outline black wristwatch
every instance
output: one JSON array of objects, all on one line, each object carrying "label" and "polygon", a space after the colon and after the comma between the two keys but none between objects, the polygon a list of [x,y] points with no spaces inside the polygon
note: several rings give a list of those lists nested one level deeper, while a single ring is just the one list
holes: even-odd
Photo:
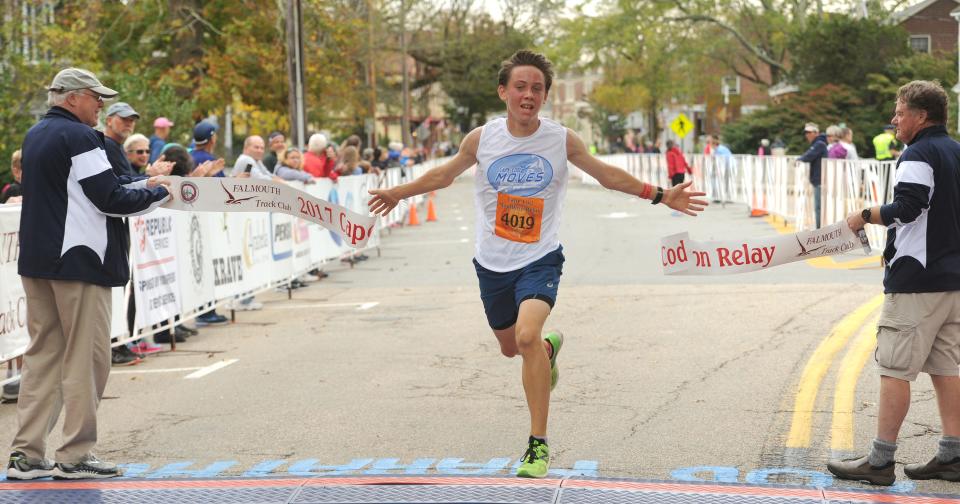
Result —
[{"label": "black wristwatch", "polygon": [[655,197],[652,200],[651,204],[654,205],[659,204],[662,199],[664,192],[663,188],[659,186],[658,185],[657,190]]},{"label": "black wristwatch", "polygon": [[862,210],[861,215],[862,219],[866,222],[864,223],[870,223],[871,215],[872,213],[870,208],[867,208]]}]

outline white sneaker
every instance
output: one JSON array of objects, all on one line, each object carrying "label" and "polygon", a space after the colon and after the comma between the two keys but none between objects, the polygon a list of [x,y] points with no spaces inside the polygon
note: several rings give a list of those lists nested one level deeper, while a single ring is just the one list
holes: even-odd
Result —
[{"label": "white sneaker", "polygon": [[251,301],[248,303],[244,303],[238,300],[234,300],[227,305],[228,309],[236,311],[254,311],[263,309],[263,304],[259,302],[255,301]]}]

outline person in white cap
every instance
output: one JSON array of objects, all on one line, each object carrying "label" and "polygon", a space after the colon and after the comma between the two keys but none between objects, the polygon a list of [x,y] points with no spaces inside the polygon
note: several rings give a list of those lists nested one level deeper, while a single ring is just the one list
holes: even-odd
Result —
[{"label": "person in white cap", "polygon": [[[110,339],[112,287],[125,285],[130,280],[125,225],[120,217],[147,212],[169,199],[168,182],[155,178],[134,181],[127,177],[116,177],[105,154],[103,135],[94,129],[105,98],[116,96],[117,92],[104,86],[91,72],[70,67],[58,73],[48,88],[49,111],[27,133],[22,144],[23,193],[18,268],[28,305],[27,324],[30,341],[25,352],[17,412],[18,425],[7,468],[7,479],[27,480],[50,476],[63,479],[106,478],[123,474],[117,465],[100,461],[91,453],[97,442],[97,411],[111,367]],[[48,434],[64,409],[62,444],[54,454],[55,464],[45,459]]]},{"label": "person in white cap", "polygon": [[150,155],[149,162],[152,163],[161,155],[161,152],[169,137],[171,129],[174,125],[174,122],[165,117],[159,117],[153,122],[154,134],[150,138]]}]

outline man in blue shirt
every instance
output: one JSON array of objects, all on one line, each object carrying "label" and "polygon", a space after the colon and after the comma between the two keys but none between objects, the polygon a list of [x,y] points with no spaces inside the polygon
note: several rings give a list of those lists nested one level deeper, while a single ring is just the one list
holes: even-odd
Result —
[{"label": "man in blue shirt", "polygon": [[155,162],[159,157],[163,148],[167,142],[171,129],[175,124],[166,117],[160,117],[155,120],[153,124],[155,132],[149,139],[150,152],[149,163]]},{"label": "man in blue shirt", "polygon": [[[215,124],[207,121],[201,121],[194,127],[194,142],[195,146],[191,153],[196,167],[207,161],[216,161],[217,159],[213,154],[216,143],[218,137],[216,132],[218,128]],[[224,177],[225,175],[221,169],[214,174],[210,175],[216,177]]]},{"label": "man in blue shirt", "polygon": [[806,123],[804,130],[804,135],[810,146],[806,152],[797,161],[807,162],[810,166],[809,175],[809,180],[813,187],[815,222],[815,227],[820,229],[821,223],[821,160],[828,156],[826,135],[820,134],[818,126],[813,123]]}]

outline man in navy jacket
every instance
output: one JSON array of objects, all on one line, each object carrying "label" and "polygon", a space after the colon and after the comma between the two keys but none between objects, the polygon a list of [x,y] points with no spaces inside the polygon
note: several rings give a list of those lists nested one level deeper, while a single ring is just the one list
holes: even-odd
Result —
[{"label": "man in navy jacket", "polygon": [[[65,479],[104,478],[122,474],[115,464],[98,461],[92,452],[97,440],[97,410],[110,369],[111,287],[125,285],[130,277],[127,257],[128,245],[121,217],[145,213],[169,199],[168,183],[155,178],[136,181],[115,175],[105,153],[103,134],[93,129],[104,99],[117,95],[88,71],[70,67],[58,73],[48,90],[49,112],[25,135],[22,150],[24,204],[21,212],[19,271],[27,298],[29,343],[24,358],[18,409],[18,430],[14,439],[7,474],[7,479],[32,479],[48,476]],[[58,418],[61,407],[64,411],[63,443],[54,455],[55,465],[45,459],[48,430]]]},{"label": "man in navy jacket", "polygon": [[929,462],[905,465],[904,472],[910,479],[960,481],[960,308],[960,143],[949,137],[946,128],[948,100],[946,93],[937,82],[913,81],[899,88],[893,122],[898,140],[908,145],[897,162],[894,196],[891,203],[854,212],[847,217],[847,224],[854,231],[860,230],[868,223],[887,226],[888,230],[885,251],[884,302],[878,326],[875,357],[881,376],[876,437],[867,456],[851,460],[829,462],[828,469],[841,479],[865,480],[874,484],[891,485],[895,480],[895,456],[899,431],[910,405],[910,384],[922,372],[929,374],[936,393],[943,433],[936,454]]}]

